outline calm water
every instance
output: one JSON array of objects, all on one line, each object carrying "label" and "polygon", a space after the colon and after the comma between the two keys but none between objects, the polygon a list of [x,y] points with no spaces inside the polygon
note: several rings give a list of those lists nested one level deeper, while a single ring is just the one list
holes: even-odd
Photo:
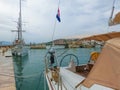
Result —
[{"label": "calm water", "polygon": [[[13,58],[14,66],[15,75],[16,85],[17,90],[44,90],[44,72],[43,74],[44,68],[44,59],[45,55],[47,52],[47,50],[45,49],[33,49],[29,50],[29,55],[23,58]],[[88,62],[90,55],[91,52],[94,51],[100,51],[100,49],[98,48],[89,48],[91,49],[83,48],[78,48],[76,49],[60,49],[56,50],[56,56],[58,56],[58,61],[59,61],[63,58],[62,57],[68,54],[72,54],[71,53],[76,55],[77,56],[79,60],[79,64],[84,64]],[[63,54],[62,54],[63,52],[67,52]],[[60,54],[61,56],[60,58],[59,56]],[[48,90],[48,88],[46,89]]]}]

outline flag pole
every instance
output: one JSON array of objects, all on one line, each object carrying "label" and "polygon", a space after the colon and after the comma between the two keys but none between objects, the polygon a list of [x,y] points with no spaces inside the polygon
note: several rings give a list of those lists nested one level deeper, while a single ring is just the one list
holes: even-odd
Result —
[{"label": "flag pole", "polygon": [[55,32],[56,26],[56,20],[55,20],[53,33],[52,38],[52,46],[54,46],[54,39],[53,41]]},{"label": "flag pole", "polygon": [[[56,18],[55,20],[54,27],[52,37],[52,48],[54,45],[54,36],[56,28]],[[60,0],[58,2],[58,6],[57,11],[58,13],[58,9],[60,5]]]}]

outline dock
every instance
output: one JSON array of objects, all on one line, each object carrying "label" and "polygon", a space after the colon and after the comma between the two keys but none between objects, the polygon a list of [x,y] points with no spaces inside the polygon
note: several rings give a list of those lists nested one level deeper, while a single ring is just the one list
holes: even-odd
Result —
[{"label": "dock", "polygon": [[10,53],[10,51],[7,51],[7,52],[3,54],[0,49],[0,90],[16,90],[15,82],[14,73],[14,69],[13,65],[12,56]]}]

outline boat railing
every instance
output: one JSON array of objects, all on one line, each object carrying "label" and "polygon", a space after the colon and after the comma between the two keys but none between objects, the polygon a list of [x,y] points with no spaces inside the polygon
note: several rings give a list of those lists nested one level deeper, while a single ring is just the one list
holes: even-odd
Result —
[{"label": "boat railing", "polygon": [[[49,56],[49,53],[46,54],[46,56],[45,56],[45,73],[48,74],[49,70],[51,74],[51,81],[54,81],[57,84],[57,90],[62,90],[64,87],[67,90],[66,86],[65,86],[65,84],[63,83],[63,81],[62,81],[62,76],[60,75],[60,67],[58,65],[56,65],[55,66],[53,65],[53,67],[50,62],[50,56]],[[53,84],[53,85],[55,85]],[[48,54],[48,55],[47,54]],[[57,61],[57,60],[56,60]],[[55,86],[54,87],[55,87]]]}]

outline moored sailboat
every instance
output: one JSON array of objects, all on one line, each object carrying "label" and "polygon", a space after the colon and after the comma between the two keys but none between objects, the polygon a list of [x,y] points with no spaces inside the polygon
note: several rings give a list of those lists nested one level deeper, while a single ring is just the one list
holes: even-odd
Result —
[{"label": "moored sailboat", "polygon": [[[104,46],[100,54],[95,62],[96,63],[90,63],[90,62],[85,65],[76,65],[72,60],[70,64],[70,65],[66,67],[62,67],[60,62],[60,66],[56,66],[51,68],[48,68],[47,66],[45,74],[46,76],[47,81],[49,88],[49,90],[115,90],[113,89],[118,90],[120,89],[120,77],[119,79],[120,73],[120,65],[119,67],[120,62],[119,57],[120,59],[120,52],[119,48],[120,42],[120,38],[113,38],[115,39],[108,40]],[[92,56],[95,58],[96,56],[97,55]]]},{"label": "moored sailboat", "polygon": [[[48,52],[45,59],[45,74],[49,89],[50,90],[120,90],[120,58],[120,38],[113,38],[113,39],[106,41],[105,45],[103,47],[101,52],[99,53],[97,52],[91,53],[91,55],[90,59],[88,63],[84,65],[79,65],[78,57],[73,54],[70,54],[66,55],[60,60],[58,60],[55,56],[55,52]],[[109,25],[114,25],[119,24],[120,19],[119,18],[115,19],[110,18],[111,22],[109,22]],[[71,59],[69,60],[70,62],[68,66],[66,66],[62,65],[62,62],[68,60],[66,59]],[[118,21],[118,23],[117,23],[113,21]],[[119,13],[116,15],[119,16]],[[55,64],[53,64],[54,62]],[[66,58],[67,57],[69,58]],[[56,63],[55,62],[56,60]]]},{"label": "moored sailboat", "polygon": [[25,43],[22,37],[22,31],[23,33],[22,26],[22,19],[21,6],[21,0],[19,0],[19,16],[17,24],[17,30],[13,30],[13,32],[16,31],[18,35],[17,39],[13,42],[13,46],[14,46],[12,50],[12,55],[15,56],[26,56],[28,53],[28,49],[25,45]]}]

